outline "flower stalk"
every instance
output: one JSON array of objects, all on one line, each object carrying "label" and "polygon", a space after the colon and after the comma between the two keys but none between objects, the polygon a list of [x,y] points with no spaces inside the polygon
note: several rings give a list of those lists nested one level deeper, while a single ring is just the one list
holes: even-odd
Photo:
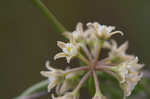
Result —
[{"label": "flower stalk", "polygon": [[87,79],[91,73],[91,71],[90,71],[86,73],[81,80],[77,86],[74,90],[73,92],[76,93],[78,92],[83,84]]},{"label": "flower stalk", "polygon": [[53,12],[50,12],[48,8],[40,1],[42,0],[32,0],[35,5],[40,9],[44,16],[45,16],[49,19],[48,20],[53,27],[55,28],[58,33],[62,33],[66,31],[65,27],[62,25],[52,13]]},{"label": "flower stalk", "polygon": [[86,71],[90,69],[86,66],[82,66],[84,67],[79,67],[67,70],[66,72],[65,70],[65,75],[69,75],[67,74],[74,72]]},{"label": "flower stalk", "polygon": [[96,92],[97,92],[101,93],[99,85],[99,81],[97,75],[96,76],[96,72],[97,71],[93,70],[93,75],[95,83]]}]

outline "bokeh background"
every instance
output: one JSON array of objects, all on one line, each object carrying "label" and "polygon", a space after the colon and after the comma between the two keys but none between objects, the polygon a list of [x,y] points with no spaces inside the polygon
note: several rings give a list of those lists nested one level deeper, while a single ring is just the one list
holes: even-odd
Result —
[{"label": "bokeh background", "polygon": [[[1,66],[0,73],[0,99],[11,99],[19,94],[25,89],[35,83],[45,78],[42,77],[39,72],[45,69],[44,62],[48,59],[53,61],[53,55],[59,50],[56,47],[56,41],[65,39],[61,34],[56,32],[54,28],[50,25],[45,16],[43,16],[39,9],[34,6],[31,0],[1,0],[0,3],[0,68]],[[68,30],[72,31],[75,27],[78,22],[82,22],[85,24],[90,21],[91,22],[97,21],[102,24],[113,25],[117,27],[118,29],[123,31],[125,35],[124,37],[117,36],[117,40],[118,40],[120,44],[129,39],[129,48],[128,52],[135,55],[139,56],[140,62],[146,64],[145,69],[149,70],[150,58],[150,12],[150,0],[42,0],[51,11],[55,14],[58,19]],[[51,63],[55,64],[54,62]]]}]

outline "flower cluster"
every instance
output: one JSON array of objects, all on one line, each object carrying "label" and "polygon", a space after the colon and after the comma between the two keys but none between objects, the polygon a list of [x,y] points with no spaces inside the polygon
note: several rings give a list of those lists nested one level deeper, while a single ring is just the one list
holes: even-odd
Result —
[{"label": "flower cluster", "polygon": [[[70,63],[72,58],[76,57],[77,58],[85,64],[87,66],[82,66],[75,68],[63,70],[57,69],[52,68],[49,64],[49,62],[46,63],[46,66],[49,71],[41,71],[41,74],[49,79],[48,91],[51,91],[51,89],[56,88],[56,92],[55,95],[51,95],[53,99],[79,99],[79,93],[80,89],[86,80],[88,79],[89,75],[93,75],[94,80],[95,84],[95,94],[92,99],[106,99],[106,98],[102,93],[99,86],[99,82],[97,72],[105,72],[110,74],[116,77],[116,78],[120,83],[120,85],[124,93],[124,97],[130,96],[134,88],[142,76],[141,67],[142,69],[143,65],[138,63],[138,59],[136,56],[127,54],[126,51],[128,47],[128,42],[126,42],[120,46],[118,48],[117,42],[114,40],[110,40],[112,35],[119,34],[123,35],[124,34],[120,31],[115,31],[115,27],[114,26],[110,26],[102,25],[96,22],[92,23],[87,23],[87,29],[84,30],[83,27],[82,23],[78,23],[76,27],[76,30],[72,32],[66,32],[64,33],[65,37],[70,41],[66,43],[59,41],[57,41],[57,46],[63,50],[59,53],[54,56],[54,60],[61,58],[66,58],[68,63]],[[105,59],[99,60],[99,56],[102,48],[105,48],[110,50],[107,57]],[[84,73],[82,72],[85,71]]]},{"label": "flower cluster", "polygon": [[137,61],[138,63],[138,59],[136,56],[134,59],[126,61],[122,63],[115,67],[114,66],[114,70],[118,75],[119,77],[117,78],[121,78],[119,80],[122,88],[124,91],[124,95],[127,96],[131,95],[131,93],[137,83],[141,78],[143,74],[144,73],[140,72],[140,70],[143,66],[143,64],[138,64]]}]

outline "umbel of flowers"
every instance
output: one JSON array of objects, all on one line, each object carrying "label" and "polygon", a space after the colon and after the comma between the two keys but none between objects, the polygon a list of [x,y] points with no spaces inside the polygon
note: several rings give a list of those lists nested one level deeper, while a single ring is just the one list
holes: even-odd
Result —
[{"label": "umbel of flowers", "polygon": [[[87,23],[87,29],[83,30],[82,23],[78,23],[74,32],[66,32],[64,33],[65,37],[70,41],[66,42],[58,41],[57,42],[58,47],[62,49],[62,52],[60,52],[54,56],[54,60],[61,58],[66,58],[66,59],[69,64],[71,60],[75,57],[77,58],[85,64],[84,66],[79,66],[75,68],[67,69],[66,70],[56,69],[51,66],[50,66],[49,62],[46,62],[46,66],[49,71],[41,71],[41,74],[46,77],[48,77],[49,81],[48,89],[49,93],[54,87],[56,90],[56,94],[51,96],[54,99],[79,99],[80,89],[84,83],[88,78],[92,74],[94,79],[95,85],[95,94],[92,99],[106,99],[106,98],[101,91],[99,86],[99,82],[97,74],[97,72],[104,72],[109,73],[109,74],[114,76],[120,83],[120,85],[124,93],[124,98],[131,95],[131,93],[138,82],[141,78],[142,76],[142,72],[140,71],[143,66],[143,64],[139,64],[138,61],[138,57],[136,56],[127,54],[126,51],[128,47],[128,42],[126,42],[120,46],[118,46],[116,41],[111,39],[111,36],[117,34],[123,35],[124,34],[120,31],[115,31],[115,27],[113,26],[100,25],[100,24],[96,22],[92,23]],[[110,50],[108,53],[108,57],[105,58],[101,60],[99,60],[99,56],[102,48],[105,48]],[[84,71],[85,73],[82,78],[79,78],[79,74]]]}]

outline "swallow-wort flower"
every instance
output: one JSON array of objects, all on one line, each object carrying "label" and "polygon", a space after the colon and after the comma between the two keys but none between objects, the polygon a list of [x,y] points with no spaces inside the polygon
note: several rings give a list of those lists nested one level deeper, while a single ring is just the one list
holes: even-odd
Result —
[{"label": "swallow-wort flower", "polygon": [[123,35],[124,34],[120,31],[114,31],[114,32],[112,31],[116,29],[115,28],[114,26],[108,26],[99,24],[96,22],[92,23],[88,23],[87,26],[90,28],[94,29],[96,31],[93,33],[96,33],[96,36],[101,38],[102,39],[109,39],[112,35],[119,34]]},{"label": "swallow-wort flower", "polygon": [[52,91],[50,90],[56,86],[56,85],[60,85],[62,81],[63,81],[65,76],[64,75],[64,71],[59,69],[55,69],[53,68],[49,65],[49,61],[47,61],[46,64],[46,66],[49,71],[41,71],[41,74],[46,77],[48,77],[50,83],[49,83],[48,87],[48,91]]},{"label": "swallow-wort flower", "polygon": [[124,95],[127,96],[129,96],[138,82],[141,78],[143,74],[140,70],[143,66],[143,64],[139,64],[138,62],[138,58],[137,57],[133,57],[135,58],[124,62],[120,64],[118,65],[120,66],[112,67],[117,74],[118,75],[118,79],[120,82],[121,87],[124,91]]},{"label": "swallow-wort flower", "polygon": [[57,44],[57,46],[61,48],[63,52],[61,52],[55,55],[54,60],[55,58],[55,60],[59,58],[66,57],[68,64],[70,62],[71,58],[75,57],[78,53],[78,45],[73,42],[67,43],[63,43],[65,42],[58,41]]},{"label": "swallow-wort flower", "polygon": [[[66,38],[68,38],[69,42],[65,43],[61,41],[57,41],[57,46],[61,48],[62,52],[59,53],[54,56],[54,60],[55,59],[66,57],[68,64],[72,58],[76,56],[76,57],[80,59],[78,60],[84,62],[82,63],[87,65],[85,66],[78,66],[75,68],[63,70],[59,69],[55,69],[50,66],[48,62],[46,63],[46,67],[50,70],[48,71],[42,71],[41,74],[49,79],[50,83],[49,82],[48,88],[49,92],[52,88],[56,87],[56,92],[55,96],[58,96],[56,97],[52,96],[53,99],[79,99],[79,92],[81,88],[90,75],[93,74],[92,76],[93,76],[95,84],[95,90],[96,88],[95,94],[92,99],[106,99],[106,98],[102,93],[99,86],[99,77],[98,72],[105,72],[109,74],[114,76],[120,83],[120,85],[124,93],[124,98],[131,95],[131,94],[134,89],[134,88],[140,80],[142,76],[142,74],[141,70],[143,66],[144,65],[137,62],[139,61],[136,56],[128,54],[127,53],[126,51],[128,47],[128,42],[123,43],[122,45],[118,46],[116,41],[111,39],[111,35],[119,34],[123,35],[124,34],[120,31],[115,31],[115,27],[114,26],[110,26],[102,25],[96,22],[92,23],[90,21],[87,25],[87,29],[83,29],[82,23],[78,23],[75,30],[72,32],[66,32],[64,33]],[[109,56],[101,60],[99,60],[99,56],[101,49],[102,48],[109,49],[108,55]]]}]

